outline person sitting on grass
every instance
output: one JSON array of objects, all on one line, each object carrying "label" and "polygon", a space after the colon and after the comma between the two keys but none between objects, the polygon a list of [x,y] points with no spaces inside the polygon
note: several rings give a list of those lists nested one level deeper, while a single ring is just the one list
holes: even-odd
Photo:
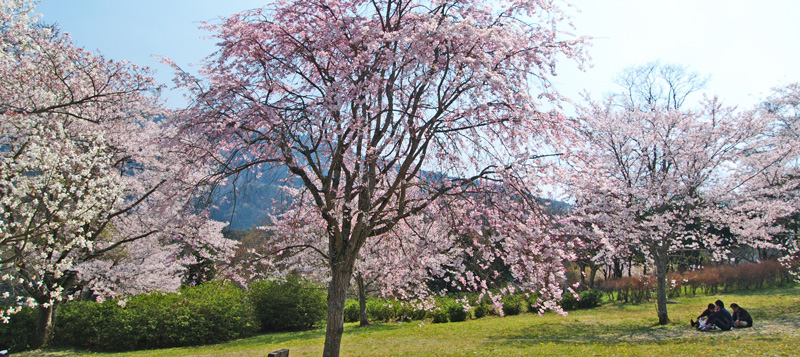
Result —
[{"label": "person sitting on grass", "polygon": [[709,315],[708,319],[709,323],[709,327],[713,326],[721,330],[726,331],[730,330],[733,326],[733,320],[731,315],[729,311],[724,308],[724,304],[720,299],[715,302],[715,312]]},{"label": "person sitting on grass", "polygon": [[706,325],[707,319],[708,316],[713,313],[715,309],[715,305],[713,303],[709,303],[706,309],[697,317],[697,321],[694,321],[694,319],[690,319],[690,325],[693,327],[701,327],[702,325]]},{"label": "person sitting on grass", "polygon": [[733,312],[732,317],[734,327],[750,327],[754,324],[752,318],[748,312],[737,304],[733,302],[730,306]]}]

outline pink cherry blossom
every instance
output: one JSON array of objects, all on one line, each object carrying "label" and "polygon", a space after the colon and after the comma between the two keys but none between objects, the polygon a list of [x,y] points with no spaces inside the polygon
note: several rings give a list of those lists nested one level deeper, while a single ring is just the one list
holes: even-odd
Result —
[{"label": "pink cherry blossom", "polygon": [[[476,195],[511,178],[510,171],[533,180],[533,160],[552,138],[559,136],[565,117],[555,110],[561,98],[547,83],[555,74],[557,58],[584,61],[584,40],[563,31],[568,19],[552,0],[482,2],[478,1],[344,1],[287,1],[234,15],[207,27],[218,40],[219,50],[205,61],[200,79],[180,70],[175,83],[191,91],[192,107],[180,115],[187,119],[184,129],[189,154],[218,165],[219,178],[262,165],[288,171],[301,183],[325,233],[322,252],[328,253],[325,265],[330,274],[328,320],[324,355],[337,356],[340,349],[345,294],[361,252],[402,223],[449,197]],[[483,237],[481,217],[498,226],[500,218],[485,215],[506,212],[487,208],[458,223],[477,237]],[[528,249],[543,256],[541,263],[550,266],[559,254],[533,244]],[[551,292],[559,289],[545,282],[552,276],[543,272],[534,277]],[[516,263],[527,261],[521,256],[512,258]],[[475,282],[465,276],[467,286]],[[517,241],[522,247],[531,242]]]}]

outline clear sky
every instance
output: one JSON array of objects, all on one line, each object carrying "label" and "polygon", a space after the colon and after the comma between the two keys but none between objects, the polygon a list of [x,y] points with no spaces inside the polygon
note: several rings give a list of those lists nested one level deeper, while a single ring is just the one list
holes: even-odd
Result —
[{"label": "clear sky", "polygon": [[[569,97],[576,98],[584,88],[597,97],[617,89],[612,79],[624,68],[657,60],[663,63],[684,65],[702,74],[712,76],[706,91],[709,95],[717,95],[727,104],[748,107],[758,102],[772,87],[800,81],[800,0],[571,0],[580,13],[574,12],[575,33],[595,37],[590,51],[593,67],[582,73],[570,63],[565,62],[556,69],[560,75],[553,80],[556,87]],[[266,1],[242,0],[42,0],[37,8],[47,23],[57,22],[62,30],[71,34],[77,45],[90,50],[98,50],[108,57],[150,66],[157,71],[156,80],[170,84],[172,70],[151,57],[155,55],[170,57],[183,67],[197,62],[214,51],[214,40],[200,38],[208,34],[197,28],[202,21],[261,6]],[[178,94],[168,94],[170,106],[178,106],[183,103]]]}]

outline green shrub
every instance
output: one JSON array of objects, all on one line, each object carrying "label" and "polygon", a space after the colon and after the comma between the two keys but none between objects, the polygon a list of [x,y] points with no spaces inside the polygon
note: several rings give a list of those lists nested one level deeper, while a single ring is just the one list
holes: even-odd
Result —
[{"label": "green shrub", "polygon": [[247,302],[245,293],[231,284],[215,282],[181,289],[180,294],[143,294],[132,297],[122,306],[116,298],[101,303],[91,302],[73,302],[62,305],[56,322],[55,343],[59,345],[100,350],[127,350],[183,346],[216,343],[251,335],[257,330],[252,308]]},{"label": "green shrub", "polygon": [[396,314],[395,307],[393,303],[389,301],[381,299],[367,299],[367,310],[368,316],[371,320],[376,321],[382,321],[386,322],[396,318]]},{"label": "green shrub", "polygon": [[322,288],[294,276],[290,276],[284,281],[261,281],[251,284],[248,296],[254,307],[256,319],[260,322],[262,331],[277,331],[294,330],[310,328],[324,320],[326,313],[326,293]]},{"label": "green shrub", "polygon": [[522,305],[522,300],[520,296],[516,295],[505,295],[502,300],[503,304],[503,309],[504,315],[516,315],[520,314]]},{"label": "green shrub", "polygon": [[137,339],[137,334],[129,334],[134,327],[124,328],[123,316],[129,318],[131,314],[123,312],[121,307],[116,304],[116,300],[110,300],[103,303],[88,301],[64,303],[59,309],[55,327],[54,342],[57,345],[96,349],[107,349],[103,341],[116,341],[118,335],[127,335],[127,339],[116,350],[134,349],[127,343]]},{"label": "green shrub", "polygon": [[571,292],[567,291],[562,294],[562,299],[560,305],[562,309],[567,310],[574,310],[578,308],[578,301]]},{"label": "green shrub", "polygon": [[587,309],[599,306],[602,300],[604,293],[599,290],[587,290],[579,293],[580,300],[575,299],[574,295],[569,292],[562,293],[561,307],[565,310]]},{"label": "green shrub", "polygon": [[425,319],[427,315],[427,311],[423,309],[418,307],[417,305],[402,301],[397,300],[393,300],[394,316],[399,320],[407,321],[416,320],[421,320]]},{"label": "green shrub", "polygon": [[447,323],[448,321],[448,315],[446,310],[441,307],[431,312],[431,316],[433,320],[432,322],[435,323]]},{"label": "green shrub", "polygon": [[424,319],[425,315],[425,310],[418,310],[412,305],[408,303],[400,301],[393,301],[394,316],[399,320],[404,321],[419,320]]},{"label": "green shrub", "polygon": [[[225,341],[250,335],[255,332],[257,326],[254,317],[253,307],[247,304],[246,292],[230,284],[226,285],[211,283],[206,283],[198,286],[181,289],[181,294],[187,302],[186,309],[194,312],[195,325],[191,328],[195,331],[195,339],[200,338],[206,341]],[[186,326],[182,322],[180,326]]]},{"label": "green shrub", "polygon": [[578,308],[583,309],[593,308],[601,305],[603,295],[603,291],[591,289],[593,290],[589,290],[583,291],[579,293],[580,299],[578,303]]},{"label": "green shrub", "polygon": [[524,299],[526,304],[527,311],[531,312],[536,311],[535,305],[536,306],[537,305],[539,297],[537,294],[531,294],[526,298]]},{"label": "green shrub", "polygon": [[476,293],[467,293],[463,296],[468,300],[469,305],[473,306],[477,306],[481,304],[482,303],[486,303],[489,301],[488,297],[484,296],[482,300],[479,300],[480,294]]},{"label": "green shrub", "polygon": [[412,312],[410,316],[409,317],[413,320],[422,320],[426,318],[428,314],[428,313],[425,309],[419,308],[411,308]]},{"label": "green shrub", "polygon": [[474,316],[476,319],[481,318],[487,316],[487,315],[489,311],[489,307],[487,304],[481,303],[474,307],[473,312],[474,310]]},{"label": "green shrub", "polygon": [[[373,321],[387,321],[398,320],[402,321],[421,320],[425,318],[427,313],[424,309],[417,309],[414,305],[394,299],[387,300],[385,299],[372,298],[367,300],[367,310],[368,318]],[[359,321],[360,317],[359,304],[357,300],[347,300],[344,313],[344,318],[346,322],[354,322]]]},{"label": "green shrub", "polygon": [[344,317],[344,322],[356,322],[360,320],[360,312],[359,301],[355,300],[348,299],[345,304]]},{"label": "green shrub", "polygon": [[467,318],[469,313],[465,310],[463,305],[456,303],[452,303],[447,306],[447,314],[451,322],[458,322],[465,321]]},{"label": "green shrub", "polygon": [[[22,310],[12,315],[8,323],[4,323],[0,322],[0,349],[7,349],[12,354],[30,349],[33,342],[33,338],[35,333],[36,321],[38,313],[36,309],[25,306]],[[3,311],[9,307],[2,307]]]}]

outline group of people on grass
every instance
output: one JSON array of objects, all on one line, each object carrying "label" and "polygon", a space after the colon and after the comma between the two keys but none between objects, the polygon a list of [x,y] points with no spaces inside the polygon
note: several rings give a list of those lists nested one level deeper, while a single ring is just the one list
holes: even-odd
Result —
[{"label": "group of people on grass", "polygon": [[714,304],[709,304],[707,309],[703,311],[696,321],[693,319],[690,320],[691,326],[695,327],[699,330],[704,331],[717,329],[727,331],[733,328],[752,327],[753,323],[752,318],[748,312],[737,304],[733,302],[730,306],[733,311],[733,315],[728,311],[721,300],[717,300]]}]

